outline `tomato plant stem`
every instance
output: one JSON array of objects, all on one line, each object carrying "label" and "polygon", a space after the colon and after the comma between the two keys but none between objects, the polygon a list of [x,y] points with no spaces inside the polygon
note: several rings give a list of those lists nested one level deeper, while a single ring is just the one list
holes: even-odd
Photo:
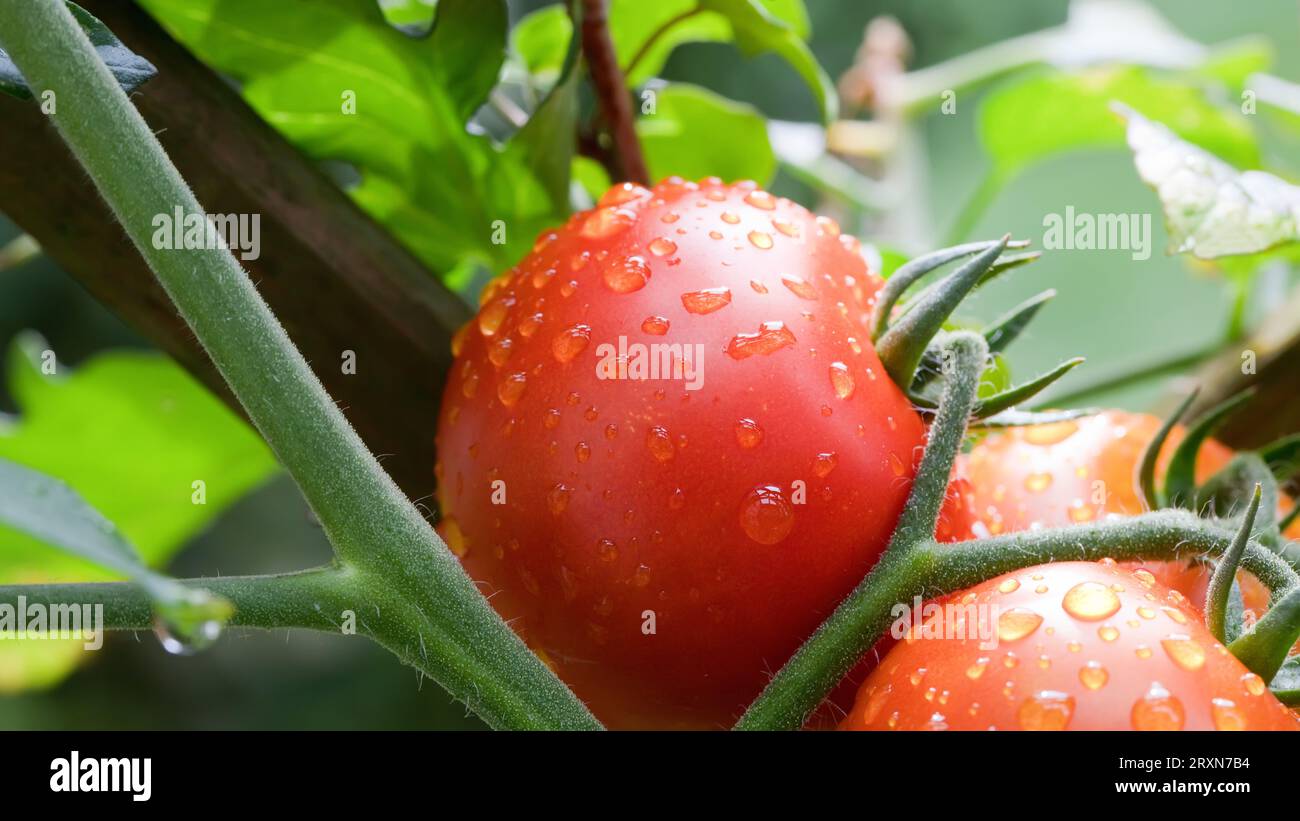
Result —
[{"label": "tomato plant stem", "polygon": [[[330,566],[296,573],[184,580],[185,585],[217,593],[235,605],[236,611],[228,623],[233,626],[264,628],[303,628],[338,632],[346,617],[343,612],[352,608],[353,585],[348,568]],[[154,625],[152,598],[139,586],[130,582],[0,585],[0,604],[56,605],[77,604],[103,605],[103,630],[148,630]]]},{"label": "tomato plant stem", "polygon": [[881,560],[798,651],[787,662],[737,723],[736,729],[764,729],[797,728],[889,624],[893,607],[915,595],[926,576],[932,553],[916,548],[931,539],[946,492],[955,457],[965,436],[967,420],[976,400],[979,379],[987,360],[987,345],[979,334],[963,332],[951,334],[943,348],[946,378],[936,418],[931,427],[922,462],[898,523]]},{"label": "tomato plant stem", "polygon": [[582,46],[602,115],[610,130],[617,152],[622,172],[627,180],[643,184],[649,184],[649,175],[636,131],[631,101],[623,73],[620,69],[608,27],[607,0],[581,0],[580,31]]},{"label": "tomato plant stem", "polygon": [[[230,252],[223,248],[197,200],[66,9],[59,0],[33,0],[23,3],[0,3],[0,41],[33,89],[53,92],[52,120],[265,439],[299,485],[342,560],[357,569],[351,580],[357,602],[384,612],[375,637],[407,660],[419,659],[423,670],[497,727],[599,728],[589,711],[495,614],[445,545],[377,463],[330,398]],[[164,248],[153,241],[160,219],[179,213],[203,230],[202,247]]]}]

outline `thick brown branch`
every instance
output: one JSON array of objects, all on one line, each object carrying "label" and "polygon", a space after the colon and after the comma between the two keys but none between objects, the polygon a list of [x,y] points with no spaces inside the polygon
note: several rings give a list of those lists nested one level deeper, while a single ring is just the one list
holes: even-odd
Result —
[{"label": "thick brown branch", "polygon": [[[209,213],[260,215],[260,257],[243,261],[267,302],[360,435],[410,497],[422,497],[432,493],[433,437],[440,394],[450,362],[450,336],[469,316],[469,309],[311,163],[260,119],[225,82],[193,58],[133,4],[107,0],[86,0],[85,5],[130,47],[158,66],[159,74],[131,97]],[[0,104],[0,209],[36,238],[47,252],[98,298],[234,406],[225,385],[79,167],[36,105],[5,97]],[[355,373],[344,372],[344,356],[355,353]]]},{"label": "thick brown branch", "polygon": [[612,135],[624,177],[628,180],[648,185],[649,176],[636,132],[630,96],[608,31],[607,0],[584,0],[581,27],[582,45],[602,116]]}]

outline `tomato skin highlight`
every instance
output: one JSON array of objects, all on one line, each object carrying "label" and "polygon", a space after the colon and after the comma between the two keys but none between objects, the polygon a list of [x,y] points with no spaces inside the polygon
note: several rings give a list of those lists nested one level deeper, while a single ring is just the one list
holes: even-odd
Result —
[{"label": "tomato skin highlight", "polygon": [[940,599],[937,604],[980,608],[996,647],[982,646],[980,638],[906,638],[898,643],[861,686],[853,710],[841,724],[843,730],[1003,729],[1134,730],[1171,729],[1205,730],[1218,729],[1298,730],[1300,720],[1211,635],[1186,597],[1136,570],[1110,562],[1065,562],[1025,568]]},{"label": "tomato skin highlight", "polygon": [[[610,727],[728,727],[781,664],[859,581],[883,551],[907,495],[924,438],[922,420],[886,375],[868,339],[869,312],[881,282],[834,224],[745,184],[668,180],[652,189],[615,185],[595,209],[540,237],[534,251],[489,290],[480,313],[458,340],[438,426],[440,532],[498,611]],[[619,347],[636,343],[700,346],[704,377],[697,391],[681,380],[601,378],[602,345]]]}]

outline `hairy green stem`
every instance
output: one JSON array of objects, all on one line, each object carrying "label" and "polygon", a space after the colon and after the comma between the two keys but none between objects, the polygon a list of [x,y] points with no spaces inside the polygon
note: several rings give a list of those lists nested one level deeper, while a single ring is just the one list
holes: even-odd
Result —
[{"label": "hairy green stem", "polygon": [[[737,725],[737,729],[796,729],[806,717],[802,710],[814,708],[837,680],[812,675],[801,657],[840,659],[836,667],[846,672],[891,624],[893,607],[918,595],[928,599],[967,588],[1012,571],[1039,564],[1064,561],[1137,560],[1169,560],[1191,555],[1220,555],[1235,535],[1222,526],[1180,510],[1165,510],[1127,519],[1009,534],[953,544],[938,543],[930,539],[914,546],[900,562],[886,555],[858,589],[792,658]],[[1241,564],[1271,589],[1276,599],[1300,589],[1300,578],[1283,559],[1253,543],[1246,547]],[[846,621],[852,622],[852,629],[826,629]]]},{"label": "hairy green stem", "polygon": [[932,554],[916,547],[932,538],[938,515],[946,494],[952,466],[962,442],[987,355],[987,345],[980,335],[961,331],[944,340],[945,381],[937,415],[917,475],[902,514],[881,560],[783,667],[740,719],[735,729],[797,729],[831,689],[838,682],[889,624],[892,606],[913,596],[926,576]]},{"label": "hairy green stem", "polygon": [[[184,580],[179,583],[194,589],[203,589],[221,596],[235,605],[235,612],[228,623],[233,626],[270,629],[295,628],[336,631],[344,618],[343,611],[355,608],[352,574],[356,572],[347,567],[330,566],[296,573],[254,576],[222,577]],[[16,606],[21,602],[49,607],[72,604],[102,605],[105,630],[151,630],[155,619],[151,597],[137,584],[130,582],[103,583],[65,583],[0,586],[0,604]]]},{"label": "hairy green stem", "polygon": [[157,218],[205,212],[60,0],[0,3],[0,41],[34,89],[54,91],[54,123],[268,443],[298,483],[342,560],[356,565],[360,598],[381,598],[404,605],[388,609],[411,617],[410,623],[384,621],[385,645],[408,647],[418,642],[432,676],[457,697],[471,702],[490,724],[503,727],[599,728],[588,710],[497,616],[420,513],[397,489],[336,407],[230,252],[221,248],[210,224],[204,248],[163,249],[152,242]]},{"label": "hairy green stem", "polygon": [[1239,530],[1228,549],[1224,552],[1212,576],[1207,589],[1205,613],[1206,626],[1218,641],[1226,643],[1226,617],[1231,591],[1242,556],[1251,537],[1262,494],[1262,487],[1257,484]]}]

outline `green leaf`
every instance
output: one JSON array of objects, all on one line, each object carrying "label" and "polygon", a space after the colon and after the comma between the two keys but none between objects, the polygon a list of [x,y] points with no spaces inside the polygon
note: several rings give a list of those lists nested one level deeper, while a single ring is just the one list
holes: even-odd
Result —
[{"label": "green leaf", "polygon": [[1001,186],[1024,169],[1055,154],[1077,149],[1123,147],[1125,129],[1108,106],[1115,100],[1142,107],[1149,116],[1176,123],[1179,135],[1212,151],[1245,164],[1257,164],[1259,153],[1252,131],[1242,115],[1212,106],[1196,84],[1132,67],[1106,67],[1070,72],[1051,70],[1027,73],[989,93],[979,110],[979,135],[992,160],[994,181]]},{"label": "green leaf", "polygon": [[639,86],[659,73],[673,50],[680,45],[693,42],[733,42],[747,58],[774,52],[799,74],[816,99],[825,122],[832,122],[837,116],[838,97],[833,84],[812,53],[806,42],[810,32],[807,13],[802,0],[659,0],[651,3],[644,0],[613,0],[609,14],[611,38],[631,86]]},{"label": "green leaf", "polygon": [[[143,0],[143,5],[177,38],[208,64],[241,80],[244,95],[257,112],[312,158],[349,162],[361,172],[361,182],[349,190],[359,205],[388,228],[429,266],[449,279],[482,263],[499,271],[519,258],[543,227],[567,215],[567,195],[557,199],[559,173],[543,163],[536,169],[550,174],[543,184],[522,151],[498,148],[487,136],[467,131],[466,119],[487,95],[497,75],[505,38],[500,0],[447,0],[440,4],[435,28],[428,38],[411,37],[392,27],[372,0]],[[498,243],[498,226],[504,226],[508,241]],[[552,133],[539,122],[534,130]]]},{"label": "green leaf", "polygon": [[1196,74],[1222,83],[1235,91],[1244,87],[1251,75],[1265,71],[1271,66],[1275,58],[1273,46],[1267,38],[1260,36],[1251,36],[1237,39],[1215,46],[1203,64],[1195,70]]},{"label": "green leaf", "polygon": [[1124,107],[1116,108],[1127,121],[1128,139],[1140,178],[1156,190],[1164,210],[1172,251],[1208,259],[1228,255],[1256,253],[1300,237],[1300,188],[1261,171],[1240,172],[1210,152],[1181,139],[1164,126]]},{"label": "green leaf", "polygon": [[[116,539],[128,543],[145,566],[160,567],[222,511],[268,477],[277,467],[272,455],[253,430],[170,360],[150,353],[118,352],[100,354],[67,375],[37,336],[25,335],[9,350],[8,386],[20,413],[0,423],[0,458],[60,480],[98,513],[76,526],[86,528],[105,519],[116,524]],[[121,565],[110,571],[96,563],[52,547],[48,541],[0,525],[0,584],[111,580],[130,574]],[[0,690],[54,683],[83,655],[80,642],[0,642]],[[169,614],[174,620],[184,617],[184,599],[181,612]],[[122,550],[121,545],[105,544],[103,550]]]},{"label": "green leaf", "polygon": [[460,121],[467,121],[487,98],[495,84],[504,61],[508,22],[504,0],[439,0],[429,46],[435,58],[433,63],[435,76],[442,87],[447,89]]},{"label": "green leaf", "polygon": [[510,32],[510,53],[520,64],[524,71],[533,76],[538,85],[549,88],[559,76],[565,62],[573,32],[572,22],[563,3],[541,8],[522,18]]},{"label": "green leaf", "polygon": [[731,101],[696,86],[684,84],[670,84],[657,93],[655,113],[639,118],[636,125],[652,180],[676,174],[691,180],[713,175],[729,180],[752,179],[765,186],[770,181],[777,165],[769,141],[763,117],[751,107]]},{"label": "green leaf", "polygon": [[651,3],[640,0],[612,0],[609,11],[610,36],[630,87],[640,86],[660,73],[674,49],[683,44],[697,42],[733,42],[732,26],[723,15],[705,9],[695,0],[657,0]]},{"label": "green leaf", "polygon": [[584,207],[590,207],[611,185],[610,177],[604,167],[598,162],[588,157],[582,156],[574,156],[571,176],[573,180],[581,189],[589,201]]},{"label": "green leaf", "polygon": [[112,523],[91,507],[63,481],[4,459],[0,459],[0,522],[124,576],[133,577],[145,569],[134,549]]},{"label": "green leaf", "polygon": [[767,52],[774,52],[787,62],[802,78],[817,100],[824,123],[833,122],[838,116],[838,96],[834,85],[815,57],[795,26],[778,17],[756,0],[701,0],[701,5],[724,15],[732,25],[735,40],[742,53],[751,57]]},{"label": "green leaf", "polygon": [[0,458],[0,523],[83,558],[135,582],[148,593],[161,617],[192,640],[197,630],[212,638],[233,612],[229,603],[204,591],[187,588],[174,580],[148,569],[116,526],[88,504],[63,481]]},{"label": "green leaf", "polygon": [[569,191],[579,102],[579,73],[577,66],[580,56],[578,39],[570,37],[567,56],[559,79],[543,102],[510,141],[508,150],[518,151],[533,175],[545,189],[555,213],[564,213],[570,201]]},{"label": "green leaf", "polygon": [[[67,7],[109,70],[125,91],[130,93],[156,74],[156,68],[148,61],[130,50],[99,20],[75,3],[67,2]],[[31,99],[34,95],[17,68],[4,50],[0,47],[0,90],[23,99]]]}]

